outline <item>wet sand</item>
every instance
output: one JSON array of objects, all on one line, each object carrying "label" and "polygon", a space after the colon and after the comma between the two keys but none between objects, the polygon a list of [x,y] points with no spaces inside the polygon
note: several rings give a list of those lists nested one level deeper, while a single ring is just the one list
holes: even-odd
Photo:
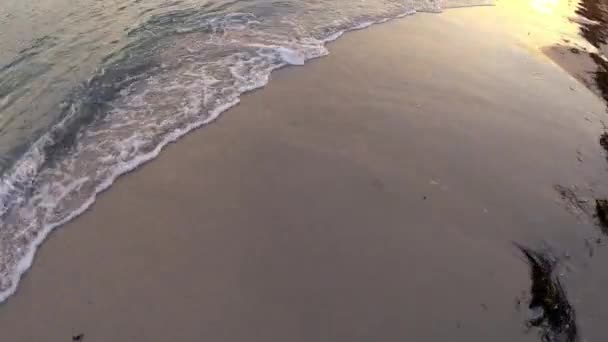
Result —
[{"label": "wet sand", "polygon": [[608,246],[597,245],[591,258],[587,242],[602,236],[590,220],[571,213],[555,189],[556,184],[605,194],[606,161],[598,141],[605,108],[601,100],[543,55],[535,54],[489,19],[474,25],[474,17],[499,17],[496,8],[454,9],[440,15],[421,14],[345,35],[330,46],[331,56],[276,72],[267,88],[244,96],[242,103],[212,124],[168,147],[157,159],[121,179],[85,214],[55,232],[43,245],[15,295],[0,307],[0,332],[6,341],[69,341],[80,333],[84,341],[539,341],[538,331],[525,328],[530,280],[528,265],[513,241],[535,248],[544,244],[567,259],[563,280],[584,338],[597,342],[607,335],[602,326],[608,316],[602,295],[608,280]]}]

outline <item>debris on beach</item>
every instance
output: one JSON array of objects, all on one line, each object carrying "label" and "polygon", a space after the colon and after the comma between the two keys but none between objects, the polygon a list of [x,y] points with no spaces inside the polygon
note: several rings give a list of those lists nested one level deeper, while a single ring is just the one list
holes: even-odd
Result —
[{"label": "debris on beach", "polygon": [[596,204],[596,214],[599,224],[600,227],[603,233],[608,234],[608,199],[597,199],[595,200]]},{"label": "debris on beach", "polygon": [[579,189],[576,187],[568,187],[557,184],[553,187],[559,194],[566,207],[566,210],[573,214],[575,216],[580,219],[591,217],[593,216],[593,210],[588,206],[589,199],[580,197],[578,193]]},{"label": "debris on beach", "polygon": [[[588,194],[584,197],[579,194],[582,190],[575,186],[571,187],[567,187],[560,185],[555,185],[554,188],[559,194],[565,206],[566,210],[575,216],[581,221],[585,223],[590,223],[598,226],[604,235],[608,235],[608,199],[604,198],[596,198],[592,191],[584,191]],[[608,145],[608,134],[606,137],[606,142]]]},{"label": "debris on beach", "polygon": [[74,335],[72,337],[72,341],[75,342],[83,341],[84,337],[84,334],[80,333],[82,334]]},{"label": "debris on beach", "polygon": [[[592,73],[594,81],[595,81],[595,85],[600,92],[604,100],[608,102],[608,62],[601,56],[596,53],[589,53],[589,55],[595,63],[597,67],[596,71]],[[605,136],[605,132],[602,136]]]},{"label": "debris on beach", "polygon": [[602,147],[608,152],[608,132],[605,131],[600,137],[599,142]]},{"label": "debris on beach", "polygon": [[578,341],[578,334],[575,316],[575,312],[568,301],[565,291],[558,277],[554,271],[558,260],[546,252],[536,251],[518,244],[516,244],[526,258],[530,268],[530,274],[532,283],[531,288],[531,296],[528,307],[531,312],[531,317],[527,323],[530,327],[539,328],[542,342],[574,342]]}]

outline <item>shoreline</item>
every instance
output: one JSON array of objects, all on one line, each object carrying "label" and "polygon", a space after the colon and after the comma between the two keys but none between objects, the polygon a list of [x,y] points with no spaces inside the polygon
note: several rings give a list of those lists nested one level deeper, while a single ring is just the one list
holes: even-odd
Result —
[{"label": "shoreline", "polygon": [[[302,62],[296,61],[287,62],[291,58],[285,58],[284,64],[270,70],[268,76],[268,81],[263,84],[253,84],[238,95],[235,100],[215,108],[206,119],[188,125],[184,128],[167,135],[152,151],[138,156],[127,163],[118,165],[109,177],[97,185],[92,195],[85,200],[80,207],[67,214],[65,218],[59,221],[45,225],[28,247],[30,249],[17,263],[16,270],[6,281],[11,285],[0,293],[0,304],[12,296],[18,288],[20,280],[31,267],[39,247],[56,228],[60,228],[84,213],[96,202],[97,196],[106,191],[122,176],[135,171],[147,163],[157,158],[165,147],[176,142],[194,130],[200,129],[212,123],[225,112],[238,105],[244,95],[262,89],[268,85],[271,74],[281,69],[288,67],[302,66],[306,63],[316,59],[325,57],[330,54],[327,50],[319,55],[306,59]],[[28,177],[27,173],[31,171],[32,165],[43,162],[39,154],[44,153],[46,140],[50,140],[46,134],[37,140],[26,154],[12,166],[3,192],[8,192],[21,187],[20,181],[24,174]],[[385,23],[417,14],[427,14],[427,12],[416,12],[415,10],[406,12],[395,17],[374,21],[366,22],[342,31],[338,31],[324,40],[320,41],[324,48],[347,33],[361,30],[371,26]],[[477,5],[468,7],[490,6],[488,5]],[[0,212],[3,216],[7,212]]]},{"label": "shoreline", "polygon": [[[307,74],[298,68],[281,68],[264,89],[243,95],[242,103],[205,128],[189,133],[150,162],[118,179],[115,187],[102,193],[93,207],[49,236],[20,288],[0,309],[0,326],[12,340],[64,339],[83,332],[87,340],[194,340],[201,336],[230,341],[253,334],[254,339],[264,340],[293,337],[304,340],[327,336],[345,339],[365,336],[442,338],[443,334],[477,339],[499,331],[503,340],[536,340],[536,335],[523,333],[523,314],[507,308],[527,285],[527,268],[509,246],[509,240],[539,241],[545,239],[581,260],[587,251],[576,243],[594,234],[593,227],[582,225],[561,207],[552,183],[590,183],[602,176],[605,161],[591,133],[598,131],[602,103],[559,69],[536,60],[512,41],[486,42],[491,35],[466,23],[477,14],[493,15],[487,7],[411,17],[351,32],[329,46],[333,54],[307,63]],[[576,281],[568,280],[591,312],[604,313],[590,302],[595,293]],[[601,332],[588,324],[602,319],[582,311],[584,336],[601,336]],[[434,36],[461,39],[462,51],[455,42],[429,42]],[[440,296],[451,288],[461,292],[461,299]],[[599,248],[593,260],[605,260],[606,252]],[[438,322],[445,323],[445,332],[429,329]],[[572,113],[590,115],[591,124]],[[576,160],[577,150],[585,156],[583,164]],[[405,269],[414,270],[418,279],[411,279]],[[57,298],[71,298],[62,307]],[[193,272],[199,265],[205,272]]]}]

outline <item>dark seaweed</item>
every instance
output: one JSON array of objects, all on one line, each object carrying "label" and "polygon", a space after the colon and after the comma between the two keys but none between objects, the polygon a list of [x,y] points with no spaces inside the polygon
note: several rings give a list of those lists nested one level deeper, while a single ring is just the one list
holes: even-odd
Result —
[{"label": "dark seaweed", "polygon": [[590,20],[589,23],[585,23],[581,24],[581,33],[583,37],[596,47],[601,47],[601,45],[607,44],[608,30],[608,14],[606,10],[608,9],[608,0],[581,0],[576,11],[577,14]]},{"label": "dark seaweed", "polygon": [[540,329],[540,335],[543,342],[574,342],[578,341],[578,334],[574,310],[568,301],[565,291],[558,277],[554,273],[557,261],[547,253],[533,250],[518,244],[516,244],[526,258],[530,266],[530,274],[532,282],[531,289],[531,299],[528,307],[535,312],[541,313],[532,318],[528,322],[529,325]]},{"label": "dark seaweed", "polygon": [[602,96],[604,100],[608,103],[608,63],[601,57],[595,53],[590,53],[589,55],[591,59],[595,62],[597,69],[592,74],[596,85]]},{"label": "dark seaweed", "polygon": [[603,233],[608,235],[608,200],[606,199],[596,199],[596,217],[597,215],[599,225],[602,230]]},{"label": "dark seaweed", "polygon": [[599,142],[602,147],[608,152],[608,132],[604,132],[600,137]]}]

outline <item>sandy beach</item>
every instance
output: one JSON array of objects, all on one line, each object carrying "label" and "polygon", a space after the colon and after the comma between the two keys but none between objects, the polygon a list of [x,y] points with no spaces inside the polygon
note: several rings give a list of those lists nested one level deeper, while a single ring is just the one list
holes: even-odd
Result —
[{"label": "sandy beach", "polygon": [[603,324],[608,317],[603,294],[608,281],[608,247],[590,215],[568,205],[555,188],[573,188],[590,198],[608,195],[606,158],[598,141],[607,104],[547,57],[501,25],[504,15],[497,6],[449,10],[441,14],[420,14],[349,33],[329,45],[330,56],[276,71],[267,87],[244,96],[240,104],[209,125],[168,146],[158,158],[121,178],[83,215],[55,231],[39,250],[33,266],[25,275],[16,294],[0,306],[0,329],[3,341],[69,341],[81,334],[83,342],[172,341],[307,341],[540,341],[539,330],[525,326],[530,316],[526,304],[531,284],[529,266],[513,242],[536,248],[549,248],[564,260],[562,279],[575,312],[580,334],[586,341],[602,341],[607,335]]}]

